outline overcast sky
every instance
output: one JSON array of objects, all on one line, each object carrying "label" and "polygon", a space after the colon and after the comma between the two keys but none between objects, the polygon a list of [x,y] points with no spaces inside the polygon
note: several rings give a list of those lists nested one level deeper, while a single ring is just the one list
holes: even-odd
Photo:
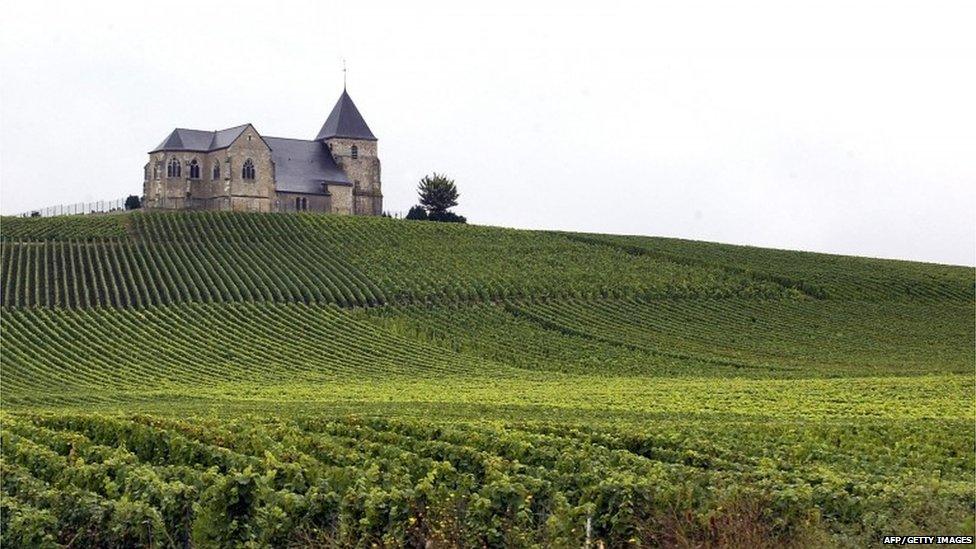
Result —
[{"label": "overcast sky", "polygon": [[175,127],[215,130],[251,121],[263,135],[312,139],[342,91],[342,58],[348,60],[348,90],[379,140],[385,209],[403,212],[415,201],[416,182],[436,170],[455,178],[462,194],[458,212],[479,224],[652,235],[973,265],[976,255],[976,2],[599,2],[542,4],[493,2],[487,8],[467,8],[458,3],[236,1],[230,2],[57,2],[5,0],[0,27],[0,209],[5,215],[43,206],[140,194],[146,154]]}]

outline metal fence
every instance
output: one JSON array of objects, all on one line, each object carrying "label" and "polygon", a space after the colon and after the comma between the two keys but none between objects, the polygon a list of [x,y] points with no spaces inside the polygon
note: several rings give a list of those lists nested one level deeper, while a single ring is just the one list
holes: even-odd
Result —
[{"label": "metal fence", "polygon": [[103,200],[56,205],[30,210],[16,214],[17,217],[50,217],[68,215],[101,214],[107,213],[120,212],[125,210],[125,198],[110,200]]},{"label": "metal fence", "polygon": [[[15,217],[50,217],[71,215],[104,214],[125,212],[125,198],[120,198],[113,200],[105,200],[48,206],[14,214]],[[230,210],[230,204],[215,202],[220,199],[180,198],[176,199],[157,199],[156,208],[163,210]],[[276,211],[286,213],[301,211],[295,208],[295,204],[289,201],[285,201],[278,205]],[[384,214],[397,219],[405,218],[405,211],[385,211]]]}]

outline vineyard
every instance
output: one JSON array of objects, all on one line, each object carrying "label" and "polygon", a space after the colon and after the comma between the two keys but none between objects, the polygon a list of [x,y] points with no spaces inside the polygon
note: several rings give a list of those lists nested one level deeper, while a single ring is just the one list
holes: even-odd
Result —
[{"label": "vineyard", "polygon": [[646,237],[580,234],[322,215],[200,212],[2,219],[0,259],[0,404],[0,543],[5,547],[441,547],[860,546],[877,544],[882,534],[973,534],[976,445],[974,271],[970,268],[815,254]]}]

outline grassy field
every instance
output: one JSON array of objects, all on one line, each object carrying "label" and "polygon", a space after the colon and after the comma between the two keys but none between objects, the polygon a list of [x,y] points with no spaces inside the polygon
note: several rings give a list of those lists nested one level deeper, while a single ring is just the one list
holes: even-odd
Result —
[{"label": "grassy field", "polygon": [[976,459],[974,269],[753,248],[658,238],[549,232],[340,216],[213,213],[139,214],[0,220],[0,294],[2,301],[0,540],[4,546],[314,546],[411,547],[838,546],[877,545],[882,535],[972,534]]}]

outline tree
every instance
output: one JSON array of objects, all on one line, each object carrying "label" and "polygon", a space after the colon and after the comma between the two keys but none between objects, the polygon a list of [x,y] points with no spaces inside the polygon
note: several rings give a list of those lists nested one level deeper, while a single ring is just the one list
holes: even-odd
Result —
[{"label": "tree", "polygon": [[459,195],[454,180],[448,178],[435,172],[430,176],[426,176],[420,180],[418,187],[418,193],[420,197],[420,204],[426,208],[429,214],[439,214],[445,212],[458,204]]},{"label": "tree", "polygon": [[141,198],[136,195],[129,195],[126,199],[124,204],[125,210],[141,209]]},{"label": "tree", "polygon": [[427,220],[428,216],[427,212],[421,205],[416,205],[411,207],[406,216],[405,219],[410,220]]}]

